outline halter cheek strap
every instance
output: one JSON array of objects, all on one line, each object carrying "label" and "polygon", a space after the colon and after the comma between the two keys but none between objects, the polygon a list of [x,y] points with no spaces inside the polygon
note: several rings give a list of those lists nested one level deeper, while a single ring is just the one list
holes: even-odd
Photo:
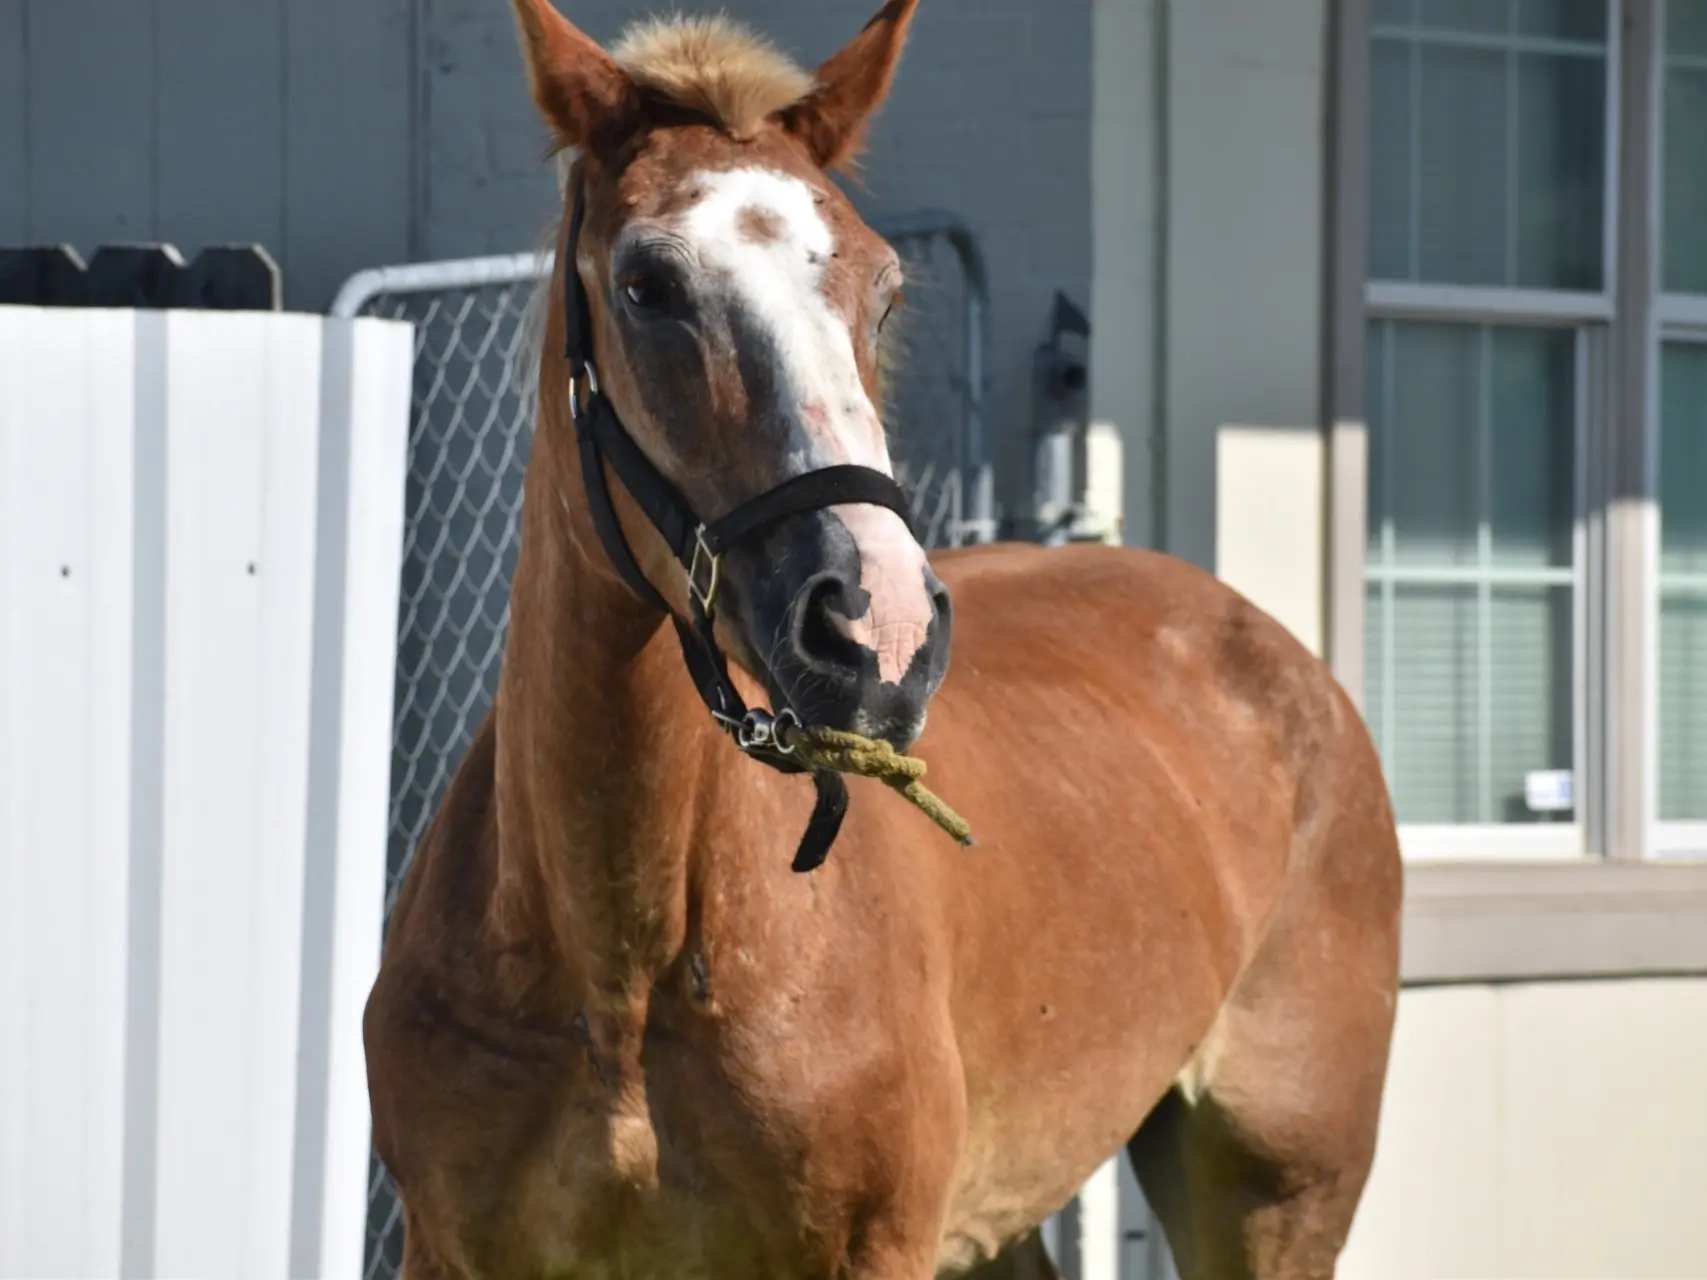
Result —
[{"label": "halter cheek strap", "polygon": [[[866,466],[833,466],[798,475],[744,503],[714,521],[705,523],[627,432],[599,384],[591,347],[593,329],[589,302],[574,261],[585,214],[585,192],[577,190],[563,259],[565,350],[571,373],[570,406],[576,429],[581,469],[595,531],[617,573],[637,596],[672,619],[690,677],[710,713],[747,755],[783,773],[812,773],[817,801],[794,860],[795,871],[811,871],[823,863],[840,829],[849,802],[845,782],[838,772],[810,768],[794,755],[793,732],[805,727],[790,707],[773,713],[747,707],[729,676],[726,658],[715,638],[714,616],[721,585],[721,557],[731,548],[765,532],[791,516],[838,505],[873,504],[896,512],[911,528],[911,512],[905,493],[891,477]],[[661,536],[685,572],[691,617],[683,620],[644,574],[622,530],[610,493],[607,465]]]}]

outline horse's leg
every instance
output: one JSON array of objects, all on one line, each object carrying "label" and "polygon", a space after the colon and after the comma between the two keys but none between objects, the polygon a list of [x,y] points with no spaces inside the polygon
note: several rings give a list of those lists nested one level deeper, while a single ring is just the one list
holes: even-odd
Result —
[{"label": "horse's leg", "polygon": [[1059,1272],[1048,1255],[1040,1232],[1034,1232],[1024,1240],[1006,1250],[994,1260],[968,1273],[962,1280],[1061,1280]]},{"label": "horse's leg", "polygon": [[[1271,1280],[1330,1277],[1349,1231],[1373,1155],[1395,1005],[1397,874],[1390,827],[1341,820],[1324,857],[1351,856],[1299,888],[1221,1012],[1191,1066],[1128,1144],[1134,1167],[1186,1279]],[[1393,894],[1358,894],[1350,885],[1360,875],[1392,877]]]},{"label": "horse's leg", "polygon": [[[1047,1254],[1040,1233],[1035,1233],[1002,1252],[997,1258],[963,1275],[961,1280],[1061,1280],[1060,1274]],[[879,1262],[869,1260],[863,1265],[844,1273],[852,1280],[926,1280],[936,1275],[934,1258],[927,1260],[892,1257]]]}]

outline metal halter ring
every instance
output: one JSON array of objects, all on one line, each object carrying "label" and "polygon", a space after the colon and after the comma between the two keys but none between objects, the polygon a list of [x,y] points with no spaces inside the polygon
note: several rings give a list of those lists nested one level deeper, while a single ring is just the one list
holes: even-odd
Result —
[{"label": "metal halter ring", "polygon": [[784,755],[791,755],[796,748],[792,741],[793,731],[800,728],[800,721],[792,710],[786,707],[773,717],[762,710],[750,710],[736,733],[737,744],[743,751],[768,750]]},{"label": "metal halter ring", "polygon": [[[690,593],[697,601],[705,617],[710,618],[713,614],[720,585],[721,567],[721,555],[711,551],[704,539],[705,525],[701,524],[695,531],[693,554],[687,570],[687,580]],[[700,586],[701,568],[702,564],[708,567],[709,580],[703,590]]]},{"label": "metal halter ring", "polygon": [[[584,406],[580,399],[578,388],[578,379],[572,374],[569,387],[569,398],[572,418],[578,422],[583,416]],[[594,365],[589,360],[584,367],[589,399],[598,396],[600,392],[599,382]]]}]

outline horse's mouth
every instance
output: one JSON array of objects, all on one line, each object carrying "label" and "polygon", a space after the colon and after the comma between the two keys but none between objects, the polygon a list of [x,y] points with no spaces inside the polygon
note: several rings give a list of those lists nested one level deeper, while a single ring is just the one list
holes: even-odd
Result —
[{"label": "horse's mouth", "polygon": [[927,663],[921,662],[897,683],[883,683],[878,677],[873,656],[870,671],[853,680],[833,680],[795,660],[784,659],[781,671],[765,664],[757,674],[778,713],[786,707],[806,726],[845,730],[886,742],[902,752],[910,748],[923,732],[936,682],[931,679]]}]

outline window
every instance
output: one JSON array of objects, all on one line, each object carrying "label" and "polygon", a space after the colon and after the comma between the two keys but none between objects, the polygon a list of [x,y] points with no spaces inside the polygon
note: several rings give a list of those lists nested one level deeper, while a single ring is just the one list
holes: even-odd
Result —
[{"label": "window", "polygon": [[1664,852],[1707,853],[1707,0],[1665,0],[1658,73],[1661,78],[1660,341],[1658,356],[1658,469],[1659,528],[1655,694],[1658,846]]},{"label": "window", "polygon": [[1707,822],[1707,342],[1666,342],[1662,348],[1660,464],[1661,528],[1658,660],[1659,817],[1662,822]]},{"label": "window", "polygon": [[1605,278],[1605,183],[1608,26],[1605,0],[1394,0],[1377,5],[1372,72],[1371,276],[1383,280],[1580,291],[1600,290]]},{"label": "window", "polygon": [[1670,0],[1666,3],[1663,48],[1663,126],[1664,138],[1662,221],[1662,287],[1666,292],[1707,295],[1707,0]]},{"label": "window", "polygon": [[1387,765],[1400,821],[1421,824],[1557,822],[1560,810],[1529,807],[1526,781],[1533,773],[1573,769],[1576,618],[1580,571],[1577,543],[1578,336],[1566,328],[1376,321],[1369,346],[1372,434],[1366,661],[1368,719]]},{"label": "window", "polygon": [[1607,186],[1611,107],[1616,88],[1613,28],[1606,0],[1375,0],[1373,15],[1368,365],[1370,460],[1366,570],[1365,709],[1385,765],[1409,854],[1455,850],[1456,828],[1479,829],[1478,846],[1494,854],[1581,852],[1585,844],[1576,781],[1584,775],[1588,563],[1585,548],[1586,466],[1597,427],[1597,349],[1610,314],[1613,206]]}]

